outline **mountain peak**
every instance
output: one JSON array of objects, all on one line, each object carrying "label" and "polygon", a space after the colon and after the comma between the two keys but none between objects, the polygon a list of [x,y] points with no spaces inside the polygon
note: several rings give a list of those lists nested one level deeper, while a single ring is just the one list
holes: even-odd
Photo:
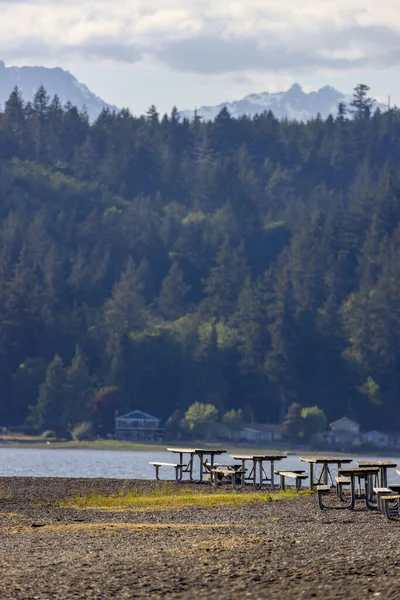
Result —
[{"label": "mountain peak", "polygon": [[289,94],[297,94],[302,93],[303,95],[303,88],[298,83],[294,83],[289,89],[286,93]]},{"label": "mountain peak", "polygon": [[[324,86],[318,90],[307,93],[298,83],[294,83],[287,91],[272,93],[265,92],[261,93],[252,93],[241,100],[226,102],[216,106],[205,106],[198,110],[197,114],[205,120],[211,120],[215,118],[222,108],[227,108],[233,117],[239,118],[244,115],[251,117],[270,110],[276,118],[303,121],[308,121],[314,118],[319,114],[322,118],[326,118],[331,114],[336,115],[339,102],[350,103],[351,97],[328,85]],[[180,116],[191,120],[194,116],[194,110],[181,111]],[[383,111],[388,109],[380,104],[376,105]]]},{"label": "mountain peak", "polygon": [[91,120],[95,120],[99,115],[103,109],[118,110],[114,107],[109,105],[89,90],[87,86],[81,83],[70,73],[57,66],[52,68],[40,66],[6,67],[4,61],[0,60],[0,104],[4,105],[13,90],[17,85],[25,101],[31,101],[39,88],[42,84],[50,97],[57,95],[63,104],[70,102],[80,110],[86,109]]}]

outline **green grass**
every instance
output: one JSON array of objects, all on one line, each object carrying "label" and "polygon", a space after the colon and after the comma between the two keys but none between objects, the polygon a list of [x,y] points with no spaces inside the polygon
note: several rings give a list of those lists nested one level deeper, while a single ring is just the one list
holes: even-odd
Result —
[{"label": "green grass", "polygon": [[226,490],[219,492],[198,492],[186,489],[177,490],[167,483],[149,492],[125,491],[122,487],[119,494],[108,496],[97,494],[90,494],[86,496],[79,495],[69,500],[60,503],[59,507],[66,508],[99,509],[150,509],[154,508],[165,509],[171,509],[190,506],[207,507],[223,505],[243,505],[247,504],[271,502],[291,498],[296,498],[309,495],[308,491],[299,492],[291,491],[280,491],[272,493],[266,492],[236,492],[232,490]]}]

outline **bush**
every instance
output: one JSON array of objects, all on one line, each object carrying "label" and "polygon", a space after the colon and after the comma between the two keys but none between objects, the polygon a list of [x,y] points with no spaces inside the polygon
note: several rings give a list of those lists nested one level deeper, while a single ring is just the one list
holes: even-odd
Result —
[{"label": "bush", "polygon": [[93,439],[93,423],[86,421],[76,425],[71,432],[72,438],[76,441],[87,441]]},{"label": "bush", "polygon": [[52,430],[47,430],[42,433],[41,437],[47,439],[56,438],[56,433]]}]

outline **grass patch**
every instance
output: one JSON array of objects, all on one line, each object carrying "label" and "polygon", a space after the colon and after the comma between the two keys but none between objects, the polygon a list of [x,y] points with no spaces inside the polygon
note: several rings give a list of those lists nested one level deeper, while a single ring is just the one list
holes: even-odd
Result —
[{"label": "grass patch", "polygon": [[119,494],[107,496],[96,494],[90,494],[86,496],[79,495],[58,504],[63,508],[100,509],[136,509],[140,510],[147,509],[172,509],[184,507],[208,507],[224,505],[234,505],[238,506],[255,503],[267,503],[275,501],[309,495],[309,491],[297,492],[293,491],[263,492],[237,492],[230,490],[208,493],[185,489],[173,489],[171,485],[165,484],[148,491],[141,493],[135,490],[125,491],[122,487]]}]

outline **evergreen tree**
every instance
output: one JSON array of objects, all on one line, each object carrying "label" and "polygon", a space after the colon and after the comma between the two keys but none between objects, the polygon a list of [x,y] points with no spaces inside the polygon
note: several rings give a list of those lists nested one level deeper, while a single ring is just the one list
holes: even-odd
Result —
[{"label": "evergreen tree", "polygon": [[88,370],[86,357],[78,344],[75,353],[75,354],[69,367],[66,372],[67,382],[68,387],[65,408],[65,420],[68,426],[70,432],[74,426],[85,421],[88,417],[89,411],[89,402],[94,394],[93,382]]},{"label": "evergreen tree", "polygon": [[40,431],[50,429],[54,431],[58,437],[63,437],[67,436],[69,432],[65,409],[68,401],[68,377],[62,360],[59,355],[55,355],[52,361],[47,368],[45,380],[40,386],[37,404],[33,407],[32,412],[31,420],[34,426]]},{"label": "evergreen tree", "polygon": [[177,262],[175,260],[162,283],[160,293],[157,299],[157,305],[161,315],[168,320],[175,320],[184,314],[187,303],[186,302],[186,297],[190,290],[190,286],[185,283],[184,279],[184,275]]},{"label": "evergreen tree", "polygon": [[129,258],[126,268],[121,275],[119,281],[115,284],[111,298],[106,305],[105,316],[105,320],[108,336],[107,352],[111,356],[119,351],[121,343],[129,334],[139,330],[146,324],[145,305],[142,293],[143,291],[143,285],[139,277],[132,258]]}]

